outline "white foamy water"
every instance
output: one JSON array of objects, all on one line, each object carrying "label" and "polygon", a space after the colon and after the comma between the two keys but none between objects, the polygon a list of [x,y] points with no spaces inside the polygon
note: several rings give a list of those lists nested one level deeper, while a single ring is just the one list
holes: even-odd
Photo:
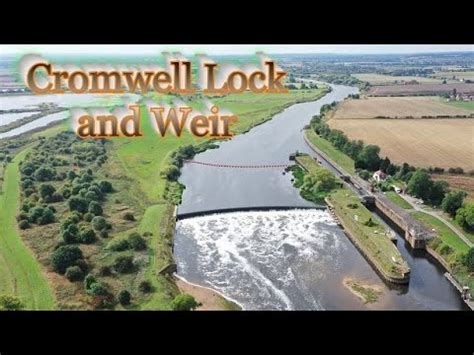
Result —
[{"label": "white foamy water", "polygon": [[6,125],[11,123],[12,122],[19,120],[23,118],[31,116],[40,112],[41,111],[36,111],[32,112],[14,113],[12,113],[0,114],[0,126]]},{"label": "white foamy water", "polygon": [[243,212],[213,215],[182,220],[177,223],[174,251],[179,275],[192,282],[211,287],[241,304],[244,309],[323,309],[322,299],[324,291],[324,281],[328,275],[342,273],[344,257],[348,244],[347,239],[326,210],[291,210],[287,211]]}]

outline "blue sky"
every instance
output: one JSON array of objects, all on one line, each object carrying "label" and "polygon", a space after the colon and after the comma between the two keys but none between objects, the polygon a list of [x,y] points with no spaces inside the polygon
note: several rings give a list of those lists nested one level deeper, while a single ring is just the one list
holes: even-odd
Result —
[{"label": "blue sky", "polygon": [[122,54],[153,55],[166,51],[179,51],[185,54],[203,53],[211,55],[240,54],[253,54],[257,51],[263,51],[269,54],[282,54],[286,53],[311,54],[322,53],[355,54],[424,53],[465,51],[472,51],[474,54],[474,45],[0,45],[0,54],[24,54],[28,53],[49,54]]}]

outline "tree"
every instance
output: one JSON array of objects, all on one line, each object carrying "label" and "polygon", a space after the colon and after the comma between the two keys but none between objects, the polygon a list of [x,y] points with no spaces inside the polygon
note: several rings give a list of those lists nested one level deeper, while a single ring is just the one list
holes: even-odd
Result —
[{"label": "tree", "polygon": [[92,225],[95,230],[99,231],[103,230],[107,228],[107,224],[106,219],[100,216],[97,216],[93,218],[91,222]]},{"label": "tree", "polygon": [[446,195],[443,200],[441,206],[444,212],[448,213],[452,218],[454,218],[458,209],[461,208],[465,197],[467,196],[467,193],[463,191],[452,191],[447,194]]},{"label": "tree", "polygon": [[19,310],[23,308],[24,306],[20,299],[17,297],[10,295],[0,295],[0,310]]},{"label": "tree", "polygon": [[460,224],[462,228],[468,231],[473,231],[474,233],[474,204],[468,204],[458,209],[456,215],[456,221]]},{"label": "tree", "polygon": [[429,192],[428,200],[432,205],[437,206],[439,206],[442,202],[445,196],[449,189],[449,185],[446,181],[440,180],[433,182]]},{"label": "tree", "polygon": [[61,246],[55,250],[52,254],[51,259],[51,264],[55,272],[62,274],[64,274],[67,268],[74,265],[76,261],[77,261],[83,257],[82,251],[76,246],[68,245],[64,245],[66,246]]},{"label": "tree", "polygon": [[417,169],[413,174],[410,179],[408,183],[408,192],[416,197],[420,198],[426,201],[429,200],[429,193],[433,183],[429,175],[426,171],[421,169]]},{"label": "tree", "polygon": [[122,290],[118,293],[117,298],[118,300],[121,305],[126,306],[130,304],[131,299],[131,295],[129,291],[125,290]]},{"label": "tree", "polygon": [[372,171],[379,169],[381,159],[379,158],[380,147],[373,145],[366,145],[362,150],[357,157],[355,164],[356,168],[366,169]]},{"label": "tree", "polygon": [[188,311],[193,310],[197,308],[199,304],[197,302],[194,298],[194,297],[188,294],[180,294],[175,297],[171,303],[171,306],[173,310],[182,311]]},{"label": "tree", "polygon": [[463,260],[463,264],[467,267],[470,272],[473,272],[474,270],[474,248],[470,248],[468,252],[464,257]]}]

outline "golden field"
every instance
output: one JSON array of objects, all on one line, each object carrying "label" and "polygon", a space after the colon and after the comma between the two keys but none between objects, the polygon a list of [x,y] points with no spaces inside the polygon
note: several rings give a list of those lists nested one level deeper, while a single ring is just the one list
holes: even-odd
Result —
[{"label": "golden field", "polygon": [[347,100],[340,104],[332,117],[337,119],[342,118],[403,118],[444,117],[448,116],[453,117],[474,117],[474,111],[448,104],[445,99],[434,96],[411,96],[406,97],[373,97],[363,98],[356,100]]},{"label": "golden field", "polygon": [[474,170],[474,119],[361,119],[338,119],[332,118],[327,122],[331,128],[342,130],[352,139],[361,139],[367,144],[375,144],[381,147],[381,157],[387,156],[394,162],[399,164],[405,162],[415,166],[424,167],[461,167],[466,171]]}]

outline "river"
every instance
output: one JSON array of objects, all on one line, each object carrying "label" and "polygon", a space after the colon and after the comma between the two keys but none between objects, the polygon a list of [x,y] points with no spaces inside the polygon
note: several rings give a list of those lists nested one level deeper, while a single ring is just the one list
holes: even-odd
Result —
[{"label": "river", "polygon": [[[412,269],[410,286],[396,287],[385,284],[351,243],[326,210],[295,210],[291,211],[239,212],[186,219],[177,223],[174,250],[179,275],[191,282],[215,289],[241,305],[245,309],[325,309],[329,310],[352,309],[463,309],[463,303],[454,287],[445,279],[442,269],[424,255],[419,256],[412,252],[399,235],[398,247]],[[289,205],[308,206],[312,204],[299,197],[299,191],[291,185],[291,174],[284,174],[283,169],[220,169],[194,164],[185,164],[180,180],[186,187],[179,209],[181,213],[222,208]],[[297,150],[313,155],[303,140],[302,129],[324,104],[342,100],[350,94],[358,92],[356,88],[332,84],[333,91],[317,101],[296,104],[279,113],[271,120],[234,139],[221,143],[219,149],[209,150],[196,156],[196,160],[214,163],[235,164],[287,164],[289,155]],[[384,290],[377,303],[365,304],[353,295],[343,284],[345,278],[357,279],[366,284],[377,285]]]}]

